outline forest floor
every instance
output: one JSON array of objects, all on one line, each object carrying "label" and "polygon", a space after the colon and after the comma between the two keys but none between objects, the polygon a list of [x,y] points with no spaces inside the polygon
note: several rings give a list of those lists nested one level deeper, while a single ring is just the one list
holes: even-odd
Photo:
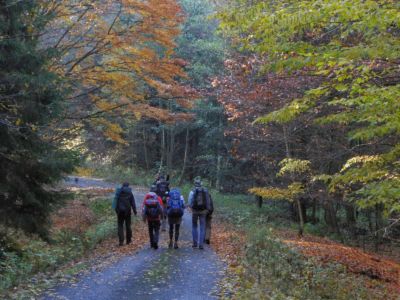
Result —
[{"label": "forest floor", "polygon": [[[365,251],[359,248],[347,246],[327,238],[306,234],[302,237],[299,237],[296,230],[286,229],[273,229],[273,235],[291,247],[296,249],[305,256],[314,259],[318,262],[324,264],[336,263],[345,267],[347,272],[354,274],[364,282],[366,288],[373,290],[376,288],[382,288],[387,291],[387,299],[399,299],[400,291],[400,263],[398,255],[389,256]],[[214,223],[213,240],[213,247],[221,258],[229,267],[233,271],[230,273],[235,273],[235,269],[240,265],[240,260],[245,254],[242,245],[246,244],[246,232],[224,220],[220,220]],[[228,285],[232,282],[227,281]]]},{"label": "forest floor", "polygon": [[[41,298],[46,299],[212,299],[216,298],[217,284],[220,278],[224,273],[224,265],[212,249],[206,246],[204,250],[192,249],[191,234],[191,223],[190,214],[186,213],[181,226],[179,249],[168,249],[168,232],[162,232],[160,239],[160,249],[154,250],[149,248],[147,228],[143,222],[137,222],[133,229],[133,244],[117,247],[117,237],[109,239],[98,245],[92,254],[90,263],[85,269],[66,280],[62,280],[59,284],[43,293]],[[77,200],[58,212],[53,221],[56,227],[73,227],[77,224],[84,226],[89,224],[92,217],[90,211]],[[80,178],[77,184],[70,182],[72,188],[81,191],[86,189],[86,195],[91,198],[97,193],[102,194],[113,191],[113,186],[98,180]],[[139,208],[145,191],[137,187],[134,194]]]}]

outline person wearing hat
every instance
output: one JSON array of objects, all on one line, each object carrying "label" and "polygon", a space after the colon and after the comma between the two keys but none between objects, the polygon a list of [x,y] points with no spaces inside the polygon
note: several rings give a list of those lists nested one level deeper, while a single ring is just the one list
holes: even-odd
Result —
[{"label": "person wearing hat", "polygon": [[210,198],[208,190],[203,187],[200,177],[196,177],[194,181],[194,189],[190,193],[188,198],[189,204],[192,211],[192,233],[193,243],[192,247],[195,248],[204,249],[203,245],[205,239],[206,221],[206,217],[210,210]]}]

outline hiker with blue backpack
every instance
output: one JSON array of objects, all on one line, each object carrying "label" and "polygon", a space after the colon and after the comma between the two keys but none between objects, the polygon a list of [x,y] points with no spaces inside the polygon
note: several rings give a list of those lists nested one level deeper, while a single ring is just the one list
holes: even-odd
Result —
[{"label": "hiker with blue backpack", "polygon": [[126,244],[130,244],[132,239],[131,220],[131,212],[133,211],[134,214],[137,215],[135,200],[131,189],[128,182],[124,182],[121,187],[117,188],[115,194],[113,202],[112,207],[115,211],[117,215],[118,224],[118,228],[119,246],[123,246],[124,240],[124,225],[125,223],[126,239]]},{"label": "hiker with blue backpack", "polygon": [[211,211],[210,202],[210,196],[208,190],[203,187],[200,177],[196,177],[194,183],[195,187],[190,193],[188,197],[189,205],[192,211],[192,233],[193,243],[192,247],[195,248],[204,249],[203,245],[205,240],[206,220],[207,214]]},{"label": "hiker with blue backpack", "polygon": [[[170,237],[169,246],[170,250],[173,246],[175,250],[178,249],[178,245],[179,233],[180,225],[182,221],[182,217],[184,213],[185,206],[183,197],[178,189],[173,189],[169,192],[169,196],[167,202],[167,212],[169,227],[169,239]],[[175,231],[175,236],[173,235]]]},{"label": "hiker with blue backpack", "polygon": [[158,249],[159,234],[161,222],[162,217],[163,219],[164,212],[162,200],[156,193],[151,191],[145,195],[142,207],[142,215],[145,222],[147,221],[149,233],[150,243],[151,248]]}]

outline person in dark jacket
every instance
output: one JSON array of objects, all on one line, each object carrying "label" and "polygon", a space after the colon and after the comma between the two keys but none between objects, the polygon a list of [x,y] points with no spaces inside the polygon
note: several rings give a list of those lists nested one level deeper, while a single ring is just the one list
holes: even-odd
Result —
[{"label": "person in dark jacket", "polygon": [[[170,191],[169,184],[169,176],[168,174],[166,179],[164,175],[160,175],[156,185],[157,189],[156,192],[158,196],[162,199],[164,209],[166,209],[167,203],[167,198]],[[161,227],[162,231],[166,231],[166,226],[167,222],[166,217],[167,215],[165,210],[163,216],[161,223]]]},{"label": "person in dark jacket", "polygon": [[126,239],[126,244],[130,244],[132,239],[131,216],[132,210],[135,215],[137,215],[136,205],[135,203],[135,199],[133,195],[132,190],[129,186],[130,183],[124,182],[121,187],[117,189],[115,195],[114,199],[113,206],[117,215],[118,223],[118,230],[119,244],[121,247],[124,243],[124,225],[125,223]]}]

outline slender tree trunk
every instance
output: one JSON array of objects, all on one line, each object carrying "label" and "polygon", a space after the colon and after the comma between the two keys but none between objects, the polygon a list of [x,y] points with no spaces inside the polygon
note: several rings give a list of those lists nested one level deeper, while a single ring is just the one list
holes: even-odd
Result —
[{"label": "slender tree trunk", "polygon": [[186,133],[185,146],[184,157],[182,169],[181,174],[179,180],[179,185],[181,185],[183,181],[184,176],[186,168],[188,154],[189,142],[189,127],[186,128]]},{"label": "slender tree trunk", "polygon": [[302,206],[299,198],[297,197],[295,198],[295,202],[297,206],[297,207],[299,222],[299,230],[298,232],[299,236],[302,236],[304,231],[304,219]]},{"label": "slender tree trunk", "polygon": [[317,202],[316,198],[313,198],[312,207],[312,221],[311,219],[312,224],[316,224],[317,222],[316,212],[317,210]]},{"label": "slender tree trunk", "polygon": [[217,159],[216,176],[216,189],[219,190],[220,190],[221,186],[221,177],[222,161],[222,156],[220,155],[218,155]]},{"label": "slender tree trunk", "polygon": [[145,159],[146,171],[150,170],[149,169],[149,163],[148,156],[147,145],[146,140],[147,142],[146,133],[145,127],[143,127],[143,132],[142,130],[143,138],[143,143],[144,155]]},{"label": "slender tree trunk", "polygon": [[331,232],[334,232],[339,234],[340,236],[340,232],[338,224],[337,217],[333,202],[334,200],[333,198],[329,198],[327,195],[327,200],[325,200],[324,204],[325,216],[325,220]]},{"label": "slender tree trunk", "polygon": [[257,207],[261,209],[262,207],[263,202],[263,198],[260,196],[256,196],[257,203]]},{"label": "slender tree trunk", "polygon": [[162,124],[161,141],[161,151],[160,160],[160,164],[158,172],[158,174],[161,174],[163,167],[163,163],[165,155],[165,128]]},{"label": "slender tree trunk", "polygon": [[169,174],[172,170],[173,160],[173,157],[175,149],[175,135],[174,128],[172,125],[169,131],[169,139],[167,155],[167,167]]}]

